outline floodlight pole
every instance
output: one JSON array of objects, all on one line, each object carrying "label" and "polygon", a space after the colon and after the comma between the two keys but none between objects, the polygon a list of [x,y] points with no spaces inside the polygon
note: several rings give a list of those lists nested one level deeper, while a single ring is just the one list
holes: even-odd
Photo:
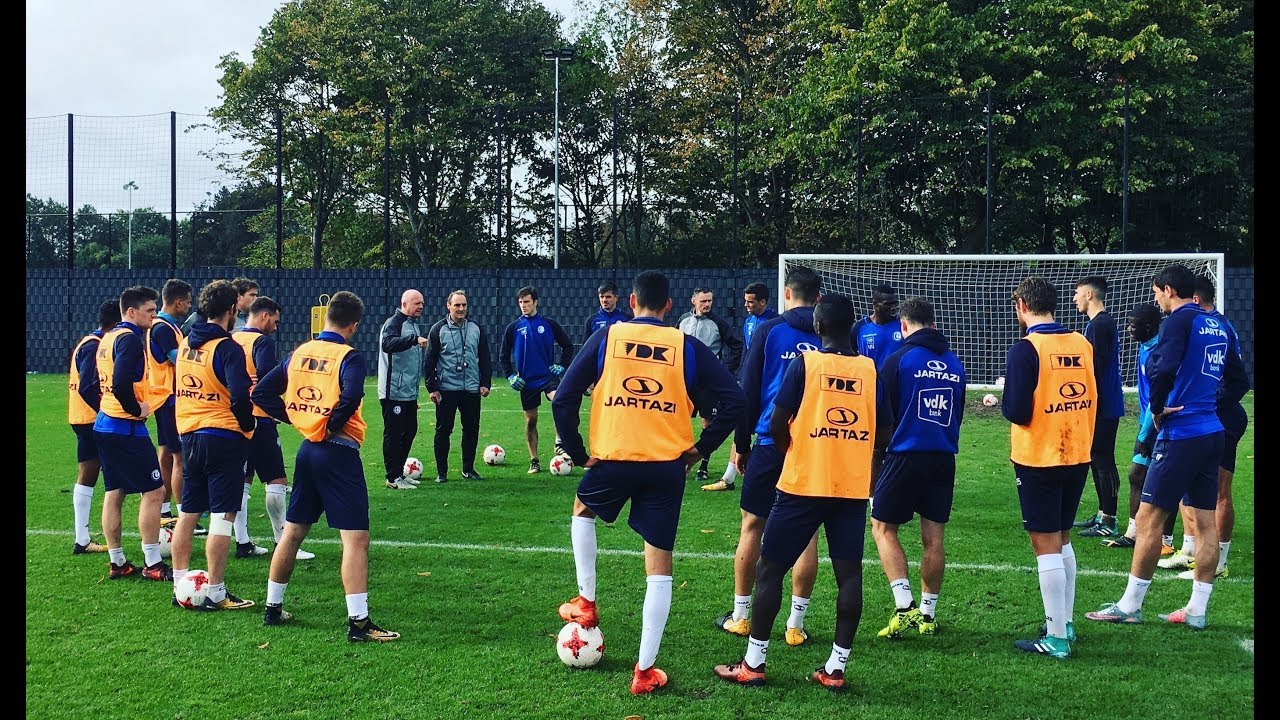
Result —
[{"label": "floodlight pole", "polygon": [[553,132],[554,136],[554,200],[553,265],[554,269],[560,269],[560,218],[559,149],[559,63],[561,59],[572,60],[575,54],[575,49],[572,45],[556,48],[542,48],[543,59],[551,59],[554,63],[555,85],[554,118]]},{"label": "floodlight pole", "polygon": [[129,205],[127,228],[127,268],[132,270],[131,248],[132,204],[132,194],[133,190],[138,189],[134,181],[131,180],[122,188],[128,191]]}]

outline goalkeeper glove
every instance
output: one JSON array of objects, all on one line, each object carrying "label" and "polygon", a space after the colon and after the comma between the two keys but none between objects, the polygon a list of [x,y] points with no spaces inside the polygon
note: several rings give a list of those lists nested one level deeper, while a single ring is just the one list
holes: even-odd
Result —
[{"label": "goalkeeper glove", "polygon": [[523,389],[525,386],[525,380],[518,374],[513,374],[507,377],[507,381],[509,382],[511,388],[518,391]]},{"label": "goalkeeper glove", "polygon": [[554,364],[549,366],[549,370],[552,375],[558,378],[562,376],[565,372],[565,368],[558,364]]}]

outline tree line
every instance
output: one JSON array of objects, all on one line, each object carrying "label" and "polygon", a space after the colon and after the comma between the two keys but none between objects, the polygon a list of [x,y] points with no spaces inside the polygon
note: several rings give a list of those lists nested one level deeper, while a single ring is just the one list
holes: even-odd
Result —
[{"label": "tree line", "polygon": [[[567,29],[537,0],[296,0],[277,9],[249,59],[230,54],[220,59],[222,102],[211,111],[213,124],[251,149],[223,159],[243,181],[181,218],[178,264],[276,265],[275,183],[278,163],[284,197],[283,267],[377,267],[389,257],[393,267],[545,266],[551,263],[554,79],[540,49],[574,46],[576,57],[559,65],[561,267],[625,266],[772,266],[779,252],[952,253],[1225,252],[1234,264],[1253,262],[1254,3],[1128,2],[1121,0],[580,0],[580,19]],[[77,266],[118,266],[119,218],[77,222]],[[57,203],[28,197],[28,256],[56,255]],[[169,261],[169,217],[149,209],[133,213],[134,265],[140,244]]]}]

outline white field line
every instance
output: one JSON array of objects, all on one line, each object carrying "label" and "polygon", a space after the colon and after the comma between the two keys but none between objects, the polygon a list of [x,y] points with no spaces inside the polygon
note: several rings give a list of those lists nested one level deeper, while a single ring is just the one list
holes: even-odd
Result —
[{"label": "white field line", "polygon": [[[429,550],[442,550],[507,554],[519,554],[572,555],[572,548],[568,546],[523,546],[519,545],[429,542],[371,539],[370,546],[405,547]],[[959,563],[947,562],[946,570],[1009,573],[1034,573],[1038,570],[1032,567],[1000,564]],[[735,555],[727,553],[683,552],[678,550],[674,555],[675,559],[732,561]],[[1077,571],[1080,576],[1128,578],[1128,571],[1099,570],[1084,568]],[[598,555],[608,556],[643,557],[643,552],[639,550],[599,548]],[[27,536],[58,536],[73,537],[73,532],[67,531],[27,528]],[[303,544],[341,545],[338,538],[309,538]],[[1253,578],[1228,577],[1216,580],[1214,584],[1227,583],[1253,584]],[[266,547],[271,546],[271,542],[260,536],[254,536],[252,540]],[[863,565],[879,566],[879,561],[871,556],[863,559]],[[124,532],[124,537],[137,538],[137,532]],[[825,564],[830,562],[829,557],[821,557],[819,561]],[[918,561],[909,561],[910,566],[918,567]],[[1157,579],[1173,579],[1158,574]]]},{"label": "white field line", "polygon": [[1243,650],[1248,653],[1251,657],[1254,656],[1254,652],[1255,640],[1247,638],[1239,640],[1239,643]]}]

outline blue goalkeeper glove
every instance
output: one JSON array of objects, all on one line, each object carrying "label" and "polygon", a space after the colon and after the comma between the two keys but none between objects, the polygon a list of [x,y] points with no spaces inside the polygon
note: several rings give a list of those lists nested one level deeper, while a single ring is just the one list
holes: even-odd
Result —
[{"label": "blue goalkeeper glove", "polygon": [[565,372],[565,368],[558,364],[554,364],[549,366],[549,372],[554,376],[558,378],[562,376]]},{"label": "blue goalkeeper glove", "polygon": [[513,390],[520,391],[525,387],[525,380],[518,374],[513,374],[507,377],[507,380]]}]

